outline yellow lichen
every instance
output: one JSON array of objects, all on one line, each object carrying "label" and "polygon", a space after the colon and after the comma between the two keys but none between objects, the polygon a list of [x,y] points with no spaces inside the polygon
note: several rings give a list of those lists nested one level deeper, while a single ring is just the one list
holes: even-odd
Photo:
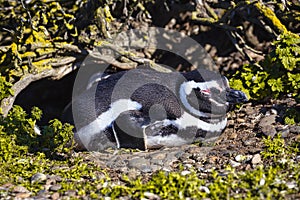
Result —
[{"label": "yellow lichen", "polygon": [[36,57],[36,53],[34,52],[25,52],[24,54],[20,54],[20,58],[34,57]]},{"label": "yellow lichen", "polygon": [[277,17],[273,11],[271,9],[264,5],[258,2],[253,5],[264,15],[264,16],[268,18],[277,29],[282,33],[286,34],[289,31],[286,28]]}]

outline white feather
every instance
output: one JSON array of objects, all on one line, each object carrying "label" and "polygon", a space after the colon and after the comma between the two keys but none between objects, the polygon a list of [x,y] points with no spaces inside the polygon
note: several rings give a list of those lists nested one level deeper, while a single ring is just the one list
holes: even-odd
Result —
[{"label": "white feather", "polygon": [[181,117],[175,120],[164,120],[164,123],[166,126],[171,124],[179,128],[180,129],[185,129],[188,127],[196,127],[205,131],[214,132],[218,132],[223,130],[226,126],[227,122],[227,118],[225,118],[221,121],[217,123],[209,123],[199,119],[185,112]]}]

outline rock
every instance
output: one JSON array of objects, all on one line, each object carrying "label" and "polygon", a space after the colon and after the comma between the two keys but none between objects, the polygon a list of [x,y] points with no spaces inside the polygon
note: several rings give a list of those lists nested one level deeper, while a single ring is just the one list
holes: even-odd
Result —
[{"label": "rock", "polygon": [[239,155],[235,156],[235,161],[240,162],[244,161],[246,158],[246,156],[242,155]]},{"label": "rock", "polygon": [[266,180],[264,179],[266,178],[261,178],[259,184],[261,186],[265,185]]},{"label": "rock", "polygon": [[239,123],[245,123],[245,119],[241,118],[238,118],[237,121]]},{"label": "rock", "polygon": [[157,159],[151,159],[151,164],[163,165],[164,164],[163,160]]},{"label": "rock", "polygon": [[28,189],[22,186],[17,186],[15,187],[14,187],[12,191],[15,193],[29,193],[29,191],[27,190]]},{"label": "rock", "polygon": [[236,167],[240,166],[241,164],[241,163],[231,160],[229,160],[230,165],[235,168]]},{"label": "rock", "polygon": [[149,192],[144,192],[144,196],[149,199],[157,199],[157,200],[161,199],[160,196],[157,195],[153,193]]},{"label": "rock", "polygon": [[238,134],[235,132],[231,132],[230,136],[229,134],[229,139],[233,140],[237,138]]},{"label": "rock", "polygon": [[185,170],[180,173],[182,174],[180,175],[185,176],[191,173],[190,171],[186,170]]},{"label": "rock", "polygon": [[276,115],[271,115],[267,116],[261,119],[259,125],[261,127],[263,127],[274,124],[275,122],[276,124]]},{"label": "rock", "polygon": [[51,197],[52,200],[57,200],[60,196],[61,195],[57,192],[56,192],[52,194]]},{"label": "rock", "polygon": [[146,173],[151,173],[152,171],[152,167],[149,165],[143,165],[138,168],[141,172]]},{"label": "rock", "polygon": [[151,166],[150,165],[150,161],[144,158],[143,158],[138,157],[134,158],[128,161],[128,167],[131,168],[135,168],[145,173],[152,172]]},{"label": "rock", "polygon": [[257,143],[257,140],[254,138],[250,138],[244,141],[243,142],[244,145],[247,146],[251,146],[256,143]]},{"label": "rock", "polygon": [[289,130],[290,130],[291,133],[296,134],[300,134],[300,126],[298,126],[294,125],[296,126],[291,126]]},{"label": "rock", "polygon": [[52,185],[49,189],[51,191],[56,191],[60,190],[62,186],[59,184],[54,184],[56,185]]},{"label": "rock", "polygon": [[300,142],[300,134],[295,137],[295,141]]},{"label": "rock", "polygon": [[65,192],[64,195],[70,197],[75,197],[76,195],[76,191],[74,190],[69,190]]},{"label": "rock", "polygon": [[283,127],[278,127],[277,130],[278,134],[279,134],[284,138],[288,137],[288,135],[290,131],[288,127],[289,126],[285,126]]},{"label": "rock", "polygon": [[31,194],[29,193],[18,193],[14,196],[18,199],[22,199],[30,197]]},{"label": "rock", "polygon": [[273,138],[277,132],[275,128],[271,125],[265,125],[267,126],[263,126],[261,130],[262,130],[263,134],[266,136],[271,136],[269,137]]},{"label": "rock", "polygon": [[297,183],[294,181],[290,182],[287,182],[286,184],[289,189],[293,189],[297,187]]},{"label": "rock", "polygon": [[208,187],[204,186],[200,186],[199,189],[199,190],[204,192],[208,194],[210,194],[210,191]]},{"label": "rock", "polygon": [[255,154],[252,159],[251,162],[254,166],[255,165],[258,164],[262,162],[261,157],[261,155],[259,154]]},{"label": "rock", "polygon": [[141,172],[134,168],[130,168],[132,169],[129,169],[127,176],[129,179],[133,180],[137,178],[141,173]]},{"label": "rock", "polygon": [[235,123],[235,121],[233,120],[228,120],[227,125],[228,126],[233,126]]},{"label": "rock", "polygon": [[152,154],[151,157],[153,160],[161,160],[165,159],[166,155],[165,153],[155,153],[157,154]]},{"label": "rock", "polygon": [[245,109],[245,111],[247,115],[251,115],[255,113],[256,112],[255,109],[251,108],[253,107],[247,106]]},{"label": "rock", "polygon": [[31,183],[41,182],[46,180],[47,178],[48,177],[44,174],[40,173],[38,173],[34,174],[31,178]]}]

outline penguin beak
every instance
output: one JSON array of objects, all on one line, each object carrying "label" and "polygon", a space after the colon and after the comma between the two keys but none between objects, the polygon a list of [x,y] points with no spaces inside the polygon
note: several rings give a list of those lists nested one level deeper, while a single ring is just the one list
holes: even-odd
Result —
[{"label": "penguin beak", "polygon": [[233,104],[244,103],[248,101],[248,99],[245,93],[241,92],[243,91],[235,90],[230,88],[226,90],[226,97],[227,101],[229,104]]}]

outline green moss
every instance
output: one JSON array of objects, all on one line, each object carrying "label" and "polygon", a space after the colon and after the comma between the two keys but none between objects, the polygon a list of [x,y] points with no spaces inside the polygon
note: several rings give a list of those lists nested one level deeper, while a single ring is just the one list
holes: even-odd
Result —
[{"label": "green moss", "polygon": [[294,97],[299,96],[300,82],[300,75],[299,71],[300,63],[300,59],[298,55],[300,54],[300,38],[293,35],[287,34],[288,35],[283,35],[277,40],[273,42],[273,50],[270,54],[266,56],[264,60],[258,63],[245,65],[238,71],[234,75],[230,80],[230,83],[233,88],[241,90],[245,92],[250,98],[255,99],[262,99],[268,97],[274,97],[276,98],[285,95],[290,94]]},{"label": "green moss", "polygon": [[[155,173],[145,181],[142,176],[134,180],[125,176],[117,183],[109,177],[108,173],[104,171],[94,163],[84,160],[76,154],[70,155],[71,148],[68,150],[65,148],[72,136],[71,132],[72,127],[57,120],[52,120],[49,125],[43,128],[40,136],[34,132],[34,127],[37,120],[39,120],[42,114],[38,108],[33,108],[30,115],[24,112],[21,107],[15,106],[9,113],[7,117],[0,120],[0,174],[1,172],[0,185],[10,182],[15,185],[22,185],[32,192],[33,196],[42,189],[45,182],[31,182],[31,177],[37,173],[60,176],[62,180],[58,183],[62,186],[58,192],[62,194],[69,190],[73,190],[77,191],[75,198],[80,198],[86,196],[90,198],[101,198],[108,196],[114,199],[124,196],[134,199],[141,199],[149,196],[149,194],[156,195],[164,199],[184,199],[188,198],[197,199],[205,198],[216,199],[282,199],[288,194],[294,194],[299,192],[300,181],[300,165],[295,161],[295,157],[299,154],[299,142],[289,145],[279,136],[273,139],[268,138],[263,140],[266,147],[262,153],[264,161],[264,167],[258,167],[252,170],[246,171],[237,171],[231,167],[226,167],[221,174],[216,169],[206,173],[205,177],[195,169],[190,169],[190,173],[183,175],[180,168],[178,172],[169,172],[159,171]],[[294,183],[295,187],[288,186],[287,183]]]},{"label": "green moss", "polygon": [[4,99],[5,98],[10,97],[8,96],[13,95],[13,90],[11,89],[12,85],[11,83],[7,82],[3,76],[2,77],[0,73],[0,101]]}]

